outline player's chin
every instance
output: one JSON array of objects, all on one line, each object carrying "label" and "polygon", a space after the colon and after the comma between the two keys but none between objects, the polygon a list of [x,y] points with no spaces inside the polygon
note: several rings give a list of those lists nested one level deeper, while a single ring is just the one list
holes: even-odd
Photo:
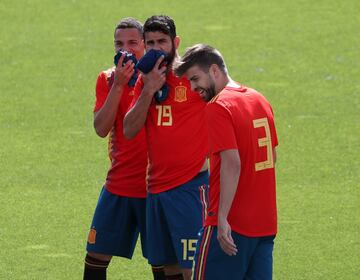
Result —
[{"label": "player's chin", "polygon": [[210,95],[206,92],[201,96],[204,101],[209,102],[211,99]]},{"label": "player's chin", "polygon": [[201,88],[196,90],[199,95],[204,101],[208,101],[208,95],[206,90]]}]

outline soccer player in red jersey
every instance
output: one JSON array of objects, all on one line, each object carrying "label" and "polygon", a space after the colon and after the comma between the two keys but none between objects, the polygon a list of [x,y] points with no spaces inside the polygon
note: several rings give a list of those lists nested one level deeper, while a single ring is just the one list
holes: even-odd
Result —
[{"label": "soccer player in red jersey", "polygon": [[[168,279],[191,279],[193,261],[198,234],[203,224],[204,212],[206,208],[206,194],[208,183],[207,163],[206,158],[208,151],[207,133],[204,110],[206,104],[196,93],[191,90],[189,81],[185,78],[177,78],[172,71],[172,65],[177,56],[177,49],[181,40],[176,34],[174,21],[169,16],[152,16],[144,23],[144,39],[146,51],[152,50],[160,50],[166,53],[166,58],[160,57],[151,72],[140,76],[135,87],[134,105],[125,116],[124,123],[124,133],[129,138],[135,137],[145,126],[149,153],[148,187],[147,208],[148,259],[150,264],[166,264],[165,271]],[[169,87],[169,92],[166,100],[159,102],[155,100],[154,95],[165,83]],[[167,66],[161,66],[165,59]]]},{"label": "soccer player in red jersey", "polygon": [[222,279],[232,280],[244,279],[263,280],[272,279],[272,256],[274,240],[277,230],[277,219],[275,185],[275,165],[276,157],[275,148],[278,144],[272,108],[264,96],[253,89],[238,84],[229,77],[223,58],[217,50],[207,45],[199,44],[188,49],[175,68],[175,73],[181,77],[184,73],[190,81],[192,87],[208,104],[205,111],[209,129],[210,159],[210,202],[204,229],[197,245],[195,272],[195,279],[217,280]]},{"label": "soccer player in red jersey", "polygon": [[[131,142],[123,136],[123,119],[133,98],[133,87],[129,86],[128,82],[134,72],[134,63],[130,60],[123,65],[124,55],[119,59],[118,66],[101,72],[97,78],[96,89],[96,102],[94,110],[94,126],[97,134],[101,137],[105,137],[110,133],[110,150],[111,166],[108,172],[105,184],[100,194],[89,233],[87,245],[87,254],[85,260],[84,279],[106,279],[106,270],[113,256],[131,258],[140,232],[143,257],[147,257],[146,238],[146,176],[148,160],[145,134],[143,129]],[[115,28],[114,37],[115,53],[121,49],[131,53],[139,60],[145,51],[142,37],[143,25],[133,18],[123,18]],[[164,280],[164,272],[158,268],[153,268],[154,279]]]}]

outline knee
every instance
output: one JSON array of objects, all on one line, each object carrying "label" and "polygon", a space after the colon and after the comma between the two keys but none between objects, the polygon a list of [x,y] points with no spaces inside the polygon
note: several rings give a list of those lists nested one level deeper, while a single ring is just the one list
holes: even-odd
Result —
[{"label": "knee", "polygon": [[165,265],[164,268],[165,274],[168,275],[172,275],[181,274],[182,272],[179,266],[177,265]]},{"label": "knee", "polygon": [[191,280],[192,274],[192,270],[190,269],[183,269],[182,272],[184,280]]},{"label": "knee", "polygon": [[95,259],[106,262],[110,262],[112,258],[112,256],[110,255],[103,254],[92,252],[88,252],[87,255]]}]

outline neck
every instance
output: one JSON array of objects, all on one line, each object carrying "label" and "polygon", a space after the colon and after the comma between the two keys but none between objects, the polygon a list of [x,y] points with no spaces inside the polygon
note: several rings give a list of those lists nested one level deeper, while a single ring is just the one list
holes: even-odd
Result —
[{"label": "neck", "polygon": [[228,82],[226,86],[234,88],[240,88],[241,86],[241,85],[237,83],[237,82],[233,80],[229,77]]},{"label": "neck", "polygon": [[180,59],[180,55],[179,57],[177,50],[174,58],[167,66],[167,74],[169,71],[173,71],[173,67],[174,63],[177,63]]},{"label": "neck", "polygon": [[228,75],[223,75],[220,80],[218,87],[216,89],[217,94],[221,92],[226,86],[230,86],[230,83],[232,86],[233,82],[238,88],[239,84],[238,86]]}]

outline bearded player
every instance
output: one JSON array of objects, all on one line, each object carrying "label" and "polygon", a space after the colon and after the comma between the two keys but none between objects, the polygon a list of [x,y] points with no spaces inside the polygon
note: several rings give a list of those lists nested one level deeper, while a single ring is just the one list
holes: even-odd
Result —
[{"label": "bearded player", "polygon": [[[174,21],[168,16],[161,15],[148,18],[144,25],[144,39],[146,51],[155,50],[164,52],[165,56],[160,57],[151,72],[141,75],[135,87],[134,105],[125,116],[124,123],[124,134],[129,138],[135,137],[145,127],[149,153],[148,201],[147,208],[148,259],[150,264],[165,264],[166,279],[191,279],[193,259],[199,230],[201,229],[206,205],[206,191],[208,183],[208,177],[206,157],[208,152],[207,137],[204,109],[206,104],[196,93],[191,90],[189,81],[185,78],[176,78],[171,68],[177,56],[177,49],[180,43],[180,39],[177,35]],[[154,94],[165,85],[169,89],[167,99],[160,101],[155,99]]]},{"label": "bearded player", "polygon": [[272,258],[274,239],[277,232],[277,219],[275,185],[275,163],[276,157],[275,148],[278,144],[273,113],[271,106],[264,96],[252,89],[237,83],[230,78],[223,59],[219,51],[207,45],[199,44],[188,49],[176,67],[175,72],[181,77],[184,73],[190,81],[191,85],[208,104],[205,111],[209,128],[210,158],[210,203],[204,229],[198,243],[196,255],[195,280],[217,280],[221,279],[232,280],[248,279],[257,280],[272,280]]}]

